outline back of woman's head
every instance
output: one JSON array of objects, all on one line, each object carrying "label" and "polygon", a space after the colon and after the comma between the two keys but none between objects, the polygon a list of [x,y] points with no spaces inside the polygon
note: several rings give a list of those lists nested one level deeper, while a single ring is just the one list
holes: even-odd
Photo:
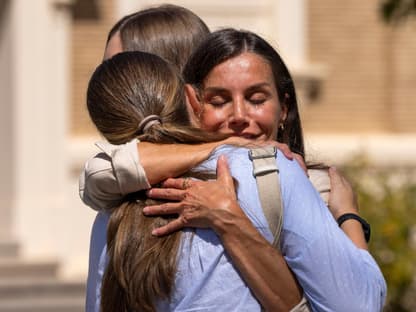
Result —
[{"label": "back of woman's head", "polygon": [[247,52],[256,54],[264,59],[270,65],[281,105],[286,105],[288,112],[284,125],[284,130],[279,129],[276,140],[288,144],[292,151],[304,155],[304,149],[303,136],[293,80],[288,69],[280,56],[274,48],[265,40],[256,34],[248,31],[238,30],[227,28],[211,33],[201,45],[193,52],[184,69],[183,74],[185,82],[192,85],[199,90],[203,89],[204,80],[213,69],[218,65],[228,60]]},{"label": "back of woman's head", "polygon": [[182,70],[188,58],[192,52],[206,37],[210,33],[207,25],[193,12],[185,8],[174,5],[161,5],[161,6],[149,8],[132,14],[127,16],[114,26],[109,35],[108,40],[117,32],[120,34],[123,51],[143,51],[159,55]]},{"label": "back of woman's head", "polygon": [[[156,55],[136,51],[119,53],[98,66],[90,80],[87,93],[87,104],[90,115],[97,128],[111,143],[118,144],[127,142],[137,136],[140,140],[158,143],[172,143],[176,142],[201,143],[218,139],[213,136],[208,136],[200,130],[191,127],[184,100],[183,83],[174,67]],[[151,204],[144,193],[129,195],[121,205],[112,212],[108,226],[107,241],[109,262],[103,279],[101,308],[102,312],[123,311],[155,311],[155,304],[160,300],[168,300],[173,290],[177,255],[181,232],[177,232],[161,238],[150,235],[152,230],[167,223],[167,218],[157,217],[145,217],[142,211],[144,206]],[[156,123],[147,123],[147,127],[143,124],[146,119]]]},{"label": "back of woman's head", "polygon": [[[185,136],[185,130],[180,134],[182,128],[186,129],[190,128],[190,122],[184,98],[183,82],[174,68],[159,57],[148,53],[137,52],[123,52],[105,61],[97,67],[90,80],[87,92],[87,105],[90,116],[97,128],[108,141],[114,144],[125,143],[136,137],[150,142],[169,143],[178,142],[189,139],[192,144],[192,137]],[[143,133],[139,126],[143,119],[150,115],[156,115],[159,123],[155,124]]]}]

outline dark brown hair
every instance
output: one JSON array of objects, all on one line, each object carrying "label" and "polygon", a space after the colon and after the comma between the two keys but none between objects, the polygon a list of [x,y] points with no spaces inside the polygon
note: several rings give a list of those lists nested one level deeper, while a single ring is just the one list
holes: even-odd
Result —
[{"label": "dark brown hair", "polygon": [[197,89],[202,91],[204,80],[214,67],[230,59],[238,56],[246,52],[255,53],[264,59],[270,64],[279,98],[280,103],[286,106],[288,110],[287,117],[284,124],[284,130],[280,129],[277,134],[276,140],[287,144],[292,151],[301,155],[304,157],[304,148],[303,133],[298,108],[296,94],[294,84],[291,76],[281,57],[270,44],[255,33],[227,28],[211,33],[204,42],[194,51],[184,69],[183,74],[186,83],[193,85]]},{"label": "dark brown hair", "polygon": [[[191,127],[185,104],[183,83],[174,67],[170,65],[158,56],[142,52],[123,52],[102,63],[94,72],[89,82],[87,94],[87,105],[92,121],[107,140],[115,144],[125,143],[136,137],[143,141],[158,143],[204,143],[224,138],[214,135],[210,135],[200,130]],[[123,204],[112,212],[108,226],[107,241],[109,262],[102,282],[101,308],[103,312],[122,311],[155,311],[155,301],[168,299],[172,292],[176,270],[176,260],[178,247],[180,242],[181,231],[158,239],[150,234],[153,229],[167,223],[167,218],[157,217],[150,218],[143,215],[142,210],[144,206],[154,203],[146,198],[144,192],[129,195]],[[154,124],[143,132],[139,128],[140,122],[149,115],[157,115],[161,122]]]},{"label": "dark brown hair", "polygon": [[115,33],[119,32],[121,40],[123,51],[142,51],[156,54],[178,67],[181,71],[193,50],[205,39],[210,32],[208,27],[198,16],[188,9],[174,5],[162,5],[140,11],[127,16],[122,19],[113,27],[108,36],[107,43]]}]

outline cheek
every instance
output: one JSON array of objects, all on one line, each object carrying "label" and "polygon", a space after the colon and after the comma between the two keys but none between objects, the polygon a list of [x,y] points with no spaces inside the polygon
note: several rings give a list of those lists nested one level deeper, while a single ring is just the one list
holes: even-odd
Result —
[{"label": "cheek", "polygon": [[206,106],[203,111],[200,118],[201,126],[204,129],[211,132],[219,131],[226,119],[227,114],[225,110],[220,108],[213,109],[212,107]]},{"label": "cheek", "polygon": [[270,134],[278,133],[277,132],[277,124],[278,124],[276,111],[269,111],[258,116],[257,120],[261,128],[266,132]]},{"label": "cheek", "polygon": [[266,134],[267,133],[270,139],[274,139],[277,134],[278,126],[281,116],[281,111],[280,106],[272,102],[271,105],[266,105],[261,109],[256,111],[256,120],[258,124],[263,130]]}]

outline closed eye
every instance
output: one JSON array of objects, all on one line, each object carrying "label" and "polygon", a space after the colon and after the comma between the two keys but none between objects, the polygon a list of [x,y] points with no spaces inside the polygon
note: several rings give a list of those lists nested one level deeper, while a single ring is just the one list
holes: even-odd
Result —
[{"label": "closed eye", "polygon": [[262,104],[269,99],[270,96],[267,94],[263,92],[255,92],[251,94],[250,94],[248,98],[248,101],[251,103],[255,105],[259,105]]},{"label": "closed eye", "polygon": [[231,101],[230,97],[225,94],[220,94],[216,93],[218,94],[208,94],[203,98],[205,98],[204,101],[205,103],[210,104],[217,107],[222,106]]},{"label": "closed eye", "polygon": [[223,98],[225,97],[219,96],[215,96],[210,99],[209,103],[215,106],[225,105],[223,104],[227,103],[227,99]]}]

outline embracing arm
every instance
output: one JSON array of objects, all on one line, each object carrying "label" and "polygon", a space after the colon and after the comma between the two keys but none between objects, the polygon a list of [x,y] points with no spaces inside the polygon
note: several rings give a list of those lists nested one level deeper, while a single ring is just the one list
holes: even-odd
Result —
[{"label": "embracing arm", "polygon": [[[135,139],[125,144],[117,145],[102,142],[95,144],[103,151],[87,161],[79,179],[79,194],[85,204],[96,210],[108,210],[119,205],[127,194],[147,189],[152,185],[170,177],[177,177],[206,159],[215,148],[223,144],[230,144],[244,146],[253,144],[251,140],[235,137],[231,137],[221,141],[196,145],[178,144],[155,144],[139,141]],[[275,142],[270,142],[266,144],[272,144],[281,150],[288,159],[292,159],[293,155],[286,145]],[[260,145],[267,142],[256,143]]]},{"label": "embracing arm", "polygon": [[156,144],[145,142],[141,142],[137,147],[140,158],[140,163],[146,173],[149,183],[153,185],[171,177],[176,177],[188,171],[207,159],[214,149],[221,145],[250,146],[257,146],[272,145],[279,149],[288,159],[295,158],[306,171],[306,167],[303,162],[299,160],[299,155],[292,153],[286,144],[279,143],[274,141],[268,141],[254,142],[250,140],[239,137],[230,137],[221,141],[194,145],[180,144]]},{"label": "embracing arm", "polygon": [[288,267],[281,253],[276,250],[257,230],[247,218],[239,218],[231,217],[222,219],[221,225],[217,224],[216,230],[220,237],[225,249],[247,284],[266,311],[288,311],[301,301],[302,292],[294,276]]},{"label": "embracing arm", "polygon": [[145,142],[141,142],[137,148],[141,162],[140,163],[146,173],[148,181],[152,185],[160,182],[170,177],[176,177],[186,172],[208,158],[211,152],[218,146],[222,144],[226,144],[226,141],[217,142],[194,145],[178,144],[156,144]]},{"label": "embracing arm", "polygon": [[167,178],[182,174],[207,158],[214,148],[228,140],[198,145],[173,144],[165,145],[146,143],[135,139],[125,144],[117,145],[102,142],[95,144],[103,151],[87,161],[79,179],[79,194],[85,204],[96,210],[108,210],[119,205],[127,194],[150,188],[151,184],[157,183]]},{"label": "embracing arm", "polygon": [[[359,214],[357,200],[351,185],[344,176],[341,175],[336,168],[332,167],[329,170],[329,175],[331,183],[331,191],[328,204],[330,208],[331,213],[335,220],[337,220],[343,215],[348,213]],[[341,228],[356,246],[362,249],[368,250],[368,246],[365,237],[361,223],[353,219],[349,219],[342,223]]]},{"label": "embracing arm", "polygon": [[[292,228],[287,229],[283,252],[289,266],[295,273],[310,303],[319,309],[341,311],[349,306],[357,307],[356,311],[376,311],[375,307],[381,308],[385,292],[385,286],[383,278],[376,264],[367,251],[356,248],[340,229],[324,204],[319,199],[304,175],[297,170],[298,179],[288,178],[293,184],[292,190],[286,193],[291,194],[291,201],[285,200],[285,223],[291,224]],[[266,309],[275,309],[279,306],[290,307],[297,302],[293,296],[301,296],[294,282],[290,288],[280,289],[281,281],[290,281],[290,275],[281,255],[265,240],[244,214],[236,202],[234,190],[230,182],[226,183],[218,174],[218,180],[206,182],[178,179],[169,179],[163,184],[170,189],[153,189],[148,192],[151,197],[178,201],[145,208],[144,212],[149,215],[177,213],[180,217],[162,228],[154,230],[154,235],[164,235],[184,227],[208,227],[214,229],[220,237],[227,252],[244,279],[257,298]],[[307,197],[297,195],[302,190],[296,184],[299,180],[303,183]],[[304,198],[309,198],[310,204],[304,203]],[[247,188],[243,194],[248,194]]]},{"label": "embracing arm", "polygon": [[[312,183],[328,207],[335,220],[338,220],[339,217],[344,214],[351,213],[358,215],[358,205],[355,194],[350,183],[348,181],[335,167],[331,167],[328,169],[312,169],[308,170],[309,179]],[[368,248],[363,229],[360,223],[352,218],[342,223],[341,228],[353,243],[359,248],[368,250]]]},{"label": "embracing arm", "polygon": [[[325,205],[311,186],[310,183],[296,166],[280,166],[285,169],[280,171],[282,186],[282,195],[285,205],[285,224],[283,236],[282,251],[288,264],[294,272],[305,293],[309,302],[316,310],[335,311],[381,311],[385,299],[386,289],[384,278],[377,264],[367,251],[357,247],[342,231]],[[303,196],[298,196],[300,191]]]},{"label": "embracing arm", "polygon": [[[157,206],[146,207],[144,211],[146,215],[179,213],[180,217],[165,226],[154,231],[153,235],[165,235],[184,227],[212,228],[219,236],[227,253],[247,284],[266,311],[288,311],[301,301],[301,291],[293,275],[289,269],[283,257],[258,231],[247,217],[238,204],[232,178],[229,172],[225,158],[220,157],[218,161],[217,174],[217,180],[207,182],[181,179],[169,179],[164,182],[164,186],[177,188],[175,189],[151,189],[148,193],[150,197],[163,198],[173,200],[182,200],[181,202],[167,203]],[[179,190],[185,185],[185,190]]]}]

